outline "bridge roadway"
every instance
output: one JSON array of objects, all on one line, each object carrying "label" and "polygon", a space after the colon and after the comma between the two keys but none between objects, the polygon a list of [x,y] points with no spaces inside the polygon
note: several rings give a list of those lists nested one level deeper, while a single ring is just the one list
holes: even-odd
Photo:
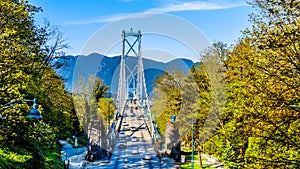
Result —
[{"label": "bridge roadway", "polygon": [[115,139],[115,143],[113,151],[111,158],[109,162],[101,162],[97,164],[88,164],[83,168],[95,169],[93,168],[112,169],[120,169],[129,168],[140,169],[144,168],[153,169],[172,169],[178,168],[178,165],[169,162],[173,161],[168,158],[162,158],[162,160],[158,157],[156,152],[152,143],[152,139],[147,127],[146,128],[147,117],[144,117],[143,109],[139,108],[138,104],[135,104],[128,101],[122,117],[118,125],[117,123],[116,129],[121,128],[117,135]]},{"label": "bridge roadway", "polygon": [[[177,168],[178,166],[174,164],[169,163],[162,163],[160,158],[156,155],[159,154],[156,152],[152,143],[152,139],[149,131],[147,130],[149,129],[146,125],[147,119],[144,115],[143,110],[138,105],[133,102],[128,101],[121,120],[119,124],[120,130],[116,139],[113,153],[109,163],[104,164],[102,167],[118,169],[121,168],[131,168],[140,169],[145,168],[152,169],[169,168],[167,169]],[[117,129],[119,126],[116,126]]]},{"label": "bridge roadway", "polygon": [[115,168],[161,168],[161,164],[152,144],[152,140],[149,132],[146,126],[146,122],[143,111],[138,105],[133,102],[128,102],[123,114],[123,118],[120,123],[120,131],[116,139],[115,143],[114,152],[111,158],[110,167]]}]

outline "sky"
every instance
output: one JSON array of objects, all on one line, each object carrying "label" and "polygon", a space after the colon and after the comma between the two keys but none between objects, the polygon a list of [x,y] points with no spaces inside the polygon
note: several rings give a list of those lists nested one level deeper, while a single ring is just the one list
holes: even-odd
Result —
[{"label": "sky", "polygon": [[[36,24],[43,25],[46,18],[52,26],[57,26],[64,36],[71,48],[64,51],[69,55],[77,55],[81,54],[84,47],[87,42],[98,31],[102,29],[109,24],[123,17],[134,14],[138,14],[150,12],[163,13],[178,17],[190,23],[200,30],[203,34],[210,42],[221,41],[228,44],[235,44],[239,37],[241,37],[241,31],[250,26],[249,17],[248,15],[254,11],[245,1],[241,0],[71,0],[28,0],[31,4],[42,7],[43,11],[35,14]],[[147,49],[156,49],[154,53],[158,51],[166,55],[174,55],[185,57],[184,55],[191,55],[184,48],[180,48],[176,42],[171,42],[163,37],[157,37],[148,35],[143,42],[143,48],[147,54]],[[121,51],[121,44],[116,44],[111,52],[112,55]],[[119,36],[122,32],[116,32]],[[160,42],[160,46],[167,46],[158,48]]]}]

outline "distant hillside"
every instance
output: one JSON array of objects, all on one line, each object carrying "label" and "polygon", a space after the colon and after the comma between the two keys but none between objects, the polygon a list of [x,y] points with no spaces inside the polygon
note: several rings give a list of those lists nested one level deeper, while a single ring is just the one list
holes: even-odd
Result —
[{"label": "distant hillside", "polygon": [[[88,61],[95,65],[98,64],[96,75],[103,80],[104,84],[111,87],[111,92],[114,93],[117,91],[118,82],[119,76],[119,72],[120,56],[110,57],[94,53],[87,56],[64,56],[56,59],[51,62],[52,66],[55,67],[57,73],[62,76],[65,82],[66,89],[70,91],[72,87],[72,81],[74,68],[76,64],[76,62],[80,57],[80,61],[87,59],[91,60],[91,58],[98,58],[94,60],[101,61],[98,63],[92,61]],[[184,72],[188,72],[191,67],[194,63],[190,60],[186,59],[176,59],[169,62],[165,63],[143,58],[144,71],[145,75],[145,79],[148,93],[151,93],[153,89],[153,85],[157,77],[166,71],[174,69]],[[127,67],[126,75],[129,73],[128,69],[133,69],[137,63],[136,57],[129,56],[125,60]],[[89,67],[85,68],[89,70]]]}]

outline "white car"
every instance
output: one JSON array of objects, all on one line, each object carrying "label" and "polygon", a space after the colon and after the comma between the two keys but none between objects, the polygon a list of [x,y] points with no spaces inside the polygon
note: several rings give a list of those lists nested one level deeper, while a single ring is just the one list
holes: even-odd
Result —
[{"label": "white car", "polygon": [[132,142],[137,142],[138,140],[136,136],[132,136],[131,139]]},{"label": "white car", "polygon": [[143,160],[152,160],[152,157],[150,153],[145,153],[143,157]]},{"label": "white car", "polygon": [[131,153],[132,154],[138,154],[139,153],[138,148],[139,147],[134,146],[133,148],[132,146]]},{"label": "white car", "polygon": [[126,136],[124,131],[121,131],[119,134],[120,139],[121,138],[125,138]]},{"label": "white car", "polygon": [[134,126],[131,126],[131,131],[136,131],[138,129]]},{"label": "white car", "polygon": [[117,146],[120,148],[125,148],[126,146],[126,142],[124,141],[120,141]]}]

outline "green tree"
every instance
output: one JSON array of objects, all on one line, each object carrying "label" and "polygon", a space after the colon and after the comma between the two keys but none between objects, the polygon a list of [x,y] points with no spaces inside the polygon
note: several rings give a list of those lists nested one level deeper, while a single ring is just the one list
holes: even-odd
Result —
[{"label": "green tree", "polygon": [[[201,61],[199,65],[191,68],[191,74],[186,78],[191,80],[186,80],[185,87],[185,96],[193,98],[185,99],[188,103],[184,103],[193,111],[187,111],[183,109],[183,111],[188,112],[188,114],[194,114],[194,131],[195,147],[199,154],[202,151],[206,150],[207,145],[206,147],[205,143],[212,137],[216,134],[221,124],[220,121],[225,102],[225,90],[226,92],[224,70],[221,60],[225,58],[227,54],[228,50],[227,46],[221,42],[215,42],[211,47],[207,49],[201,57]],[[190,87],[196,85],[196,89],[191,90]],[[199,164],[201,164],[201,160],[199,157]]]},{"label": "green tree", "polygon": [[180,112],[182,101],[181,89],[182,89],[184,75],[180,72],[174,71],[172,74],[168,72],[165,72],[161,77],[160,76],[156,82],[156,86],[154,89],[154,95],[152,111],[155,113],[155,117],[158,119],[157,124],[160,133],[163,135],[165,134],[165,127],[167,122],[170,121],[171,116],[174,115],[178,116]]},{"label": "green tree", "polygon": [[86,79],[83,78],[85,77],[81,77],[77,90],[73,94],[73,99],[76,112],[78,118],[81,126],[84,130],[86,137],[89,138],[90,143],[94,137],[93,130],[95,130],[99,137],[96,138],[99,139],[94,141],[98,142],[101,146],[104,142],[105,134],[106,134],[105,127],[105,121],[108,117],[109,114],[112,118],[115,110],[114,104],[111,99],[105,98],[104,97],[106,94],[108,89],[98,77],[90,76]]},{"label": "green tree", "polygon": [[253,27],[245,31],[245,36],[227,56],[223,62],[226,68],[227,82],[227,91],[226,107],[223,113],[223,127],[218,131],[219,135],[212,139],[218,140],[218,154],[229,168],[299,168],[299,137],[299,129],[298,125],[299,121],[299,28],[299,1],[279,1],[257,0],[252,3],[259,13],[252,16]]},{"label": "green tree", "polygon": [[[31,5],[26,1],[5,0],[0,2],[0,20],[1,24],[0,31],[0,101],[1,104],[16,100],[29,99],[36,98],[43,116],[43,120],[39,121],[25,118],[30,108],[31,104],[20,104],[5,110],[0,114],[8,118],[1,122],[0,149],[0,159],[0,168],[61,168],[62,163],[60,159],[60,149],[57,144],[55,138],[60,138],[67,137],[67,131],[72,131],[76,126],[76,119],[70,95],[64,91],[64,83],[47,64],[42,67],[47,57],[42,49],[47,41],[44,35],[47,34],[47,31],[34,25],[34,14],[41,9]],[[6,154],[12,154],[8,157]]]},{"label": "green tree", "polygon": [[218,143],[216,147],[217,151],[216,153],[223,161],[229,168],[245,168],[246,161],[244,157],[248,146],[248,140],[251,136],[252,130],[251,126],[255,126],[255,122],[253,118],[251,118],[254,114],[246,110],[255,109],[257,105],[253,105],[247,104],[251,101],[257,102],[258,100],[250,97],[249,90],[249,81],[253,76],[255,69],[251,65],[251,58],[255,58],[252,50],[249,41],[241,41],[232,51],[228,53],[227,58],[224,62],[224,66],[226,67],[226,85],[227,89],[226,102],[226,106],[222,114],[222,121],[218,131],[218,135],[210,140],[214,141]]},{"label": "green tree", "polygon": [[[254,135],[249,141],[249,150],[246,154],[250,164],[249,167],[256,166],[263,168],[269,167],[284,168],[299,168],[300,164],[299,158],[299,128],[297,124],[299,123],[300,88],[299,77],[300,73],[299,64],[300,66],[299,57],[300,48],[299,45],[299,25],[299,14],[300,1],[282,1],[278,2],[272,1],[262,1],[256,0],[254,6],[260,8],[260,15],[253,17],[254,25],[253,29],[249,31],[249,36],[253,38],[251,47],[256,50],[256,59],[253,64],[257,72],[251,80],[250,94],[259,96],[259,102],[256,110],[251,112],[258,114],[255,119],[257,123],[254,129]],[[253,104],[253,101],[249,103]]]},{"label": "green tree", "polygon": [[101,98],[100,100],[99,98],[98,105],[98,112],[99,112],[98,116],[101,116],[104,121],[108,122],[105,124],[106,127],[108,127],[108,124],[107,123],[109,123],[114,117],[116,109],[115,105],[112,99],[110,98]]}]

